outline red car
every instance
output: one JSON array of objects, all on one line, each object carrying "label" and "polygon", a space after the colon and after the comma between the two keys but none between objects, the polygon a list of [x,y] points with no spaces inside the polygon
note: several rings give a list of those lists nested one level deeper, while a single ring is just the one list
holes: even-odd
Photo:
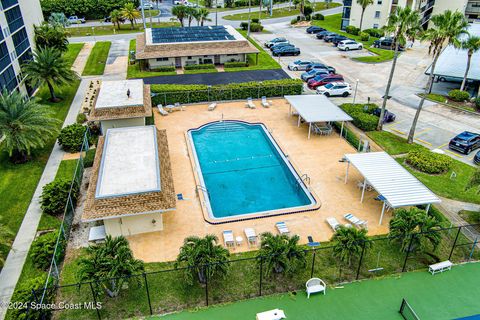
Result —
[{"label": "red car", "polygon": [[315,89],[320,86],[322,86],[328,83],[333,82],[343,82],[344,80],[343,76],[338,74],[329,74],[327,75],[320,75],[310,80],[309,80],[307,84],[310,89]]}]

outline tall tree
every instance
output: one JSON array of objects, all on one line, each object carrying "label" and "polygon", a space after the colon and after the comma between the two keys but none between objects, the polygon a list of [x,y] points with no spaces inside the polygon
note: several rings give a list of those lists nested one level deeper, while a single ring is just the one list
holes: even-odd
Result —
[{"label": "tall tree", "polygon": [[384,29],[387,34],[392,34],[394,38],[395,44],[394,54],[390,73],[385,91],[378,124],[377,126],[377,130],[382,130],[385,110],[389,95],[399,54],[399,49],[400,45],[405,46],[407,39],[413,40],[420,30],[420,16],[418,12],[409,7],[402,8],[398,6],[394,13],[389,16],[388,22]]},{"label": "tall tree", "polygon": [[351,227],[345,227],[341,226],[343,227],[338,228],[331,240],[334,244],[333,251],[333,255],[343,263],[347,263],[350,267],[352,262],[352,258],[360,255],[363,245],[367,248],[371,246],[371,242],[368,242],[367,233],[367,229],[358,229]]},{"label": "tall tree", "polygon": [[197,9],[192,7],[187,7],[186,10],[186,16],[188,20],[188,27],[192,27],[191,26],[192,21],[196,18],[197,14]]},{"label": "tall tree", "polygon": [[55,13],[55,12],[51,14],[48,20],[49,23],[53,25],[59,25],[65,28],[66,27],[69,25],[70,25],[70,23],[64,13]]},{"label": "tall tree", "polygon": [[209,18],[208,17],[210,13],[208,9],[204,8],[199,8],[197,11],[196,19],[197,19],[200,25],[200,26],[204,26],[204,22],[207,21],[213,21]]},{"label": "tall tree", "polygon": [[44,147],[47,141],[58,134],[58,126],[60,122],[52,117],[52,113],[47,106],[39,105],[35,99],[26,99],[17,91],[8,92],[5,88],[1,93],[0,98],[0,135],[3,139],[2,146],[8,153],[12,162],[17,163],[22,163],[27,161],[32,150]]},{"label": "tall tree", "polygon": [[365,11],[368,6],[373,4],[373,0],[357,0],[357,4],[359,4],[360,5],[362,9],[361,14],[361,18],[359,28],[361,32],[362,28],[362,27],[364,15]]},{"label": "tall tree", "polygon": [[188,7],[187,7],[183,5],[177,5],[179,6],[174,6],[172,9],[172,15],[174,15],[179,21],[182,27],[184,27],[184,20],[188,15]]},{"label": "tall tree", "polygon": [[123,23],[124,19],[122,14],[120,10],[113,10],[110,14],[111,21],[117,28],[119,31],[121,28],[121,23]]},{"label": "tall tree", "polygon": [[467,39],[462,41],[459,46],[462,49],[467,51],[467,64],[463,80],[460,89],[462,92],[465,88],[467,79],[471,64],[471,59],[473,54],[478,51],[480,50],[480,37],[472,35],[470,35]]},{"label": "tall tree", "polygon": [[37,47],[44,48],[55,48],[62,52],[66,52],[68,48],[69,41],[68,40],[69,33],[67,31],[62,25],[58,24],[52,24],[44,22],[39,26],[34,25],[34,39]]},{"label": "tall tree", "polygon": [[429,20],[432,26],[425,31],[421,36],[420,40],[425,40],[430,42],[429,50],[429,54],[433,54],[433,61],[430,68],[430,73],[427,85],[426,84],[424,95],[422,96],[416,111],[408,137],[407,142],[412,144],[414,136],[417,122],[425,101],[427,94],[430,93],[434,80],[436,64],[444,46],[446,44],[458,46],[460,36],[468,33],[467,31],[468,23],[464,15],[458,11],[453,12],[449,10],[447,10],[442,13],[434,16]]},{"label": "tall tree", "polygon": [[54,48],[45,47],[47,48],[39,48],[34,51],[34,59],[24,64],[22,68],[27,80],[31,83],[32,86],[39,86],[46,84],[50,92],[50,100],[57,103],[60,99],[55,96],[54,86],[58,86],[71,83],[78,78],[77,74],[70,69],[70,65],[64,59],[60,51]]},{"label": "tall tree", "polygon": [[203,238],[192,236],[186,238],[175,263],[175,267],[182,266],[188,267],[185,270],[185,280],[191,285],[195,276],[201,284],[206,283],[207,279],[211,279],[217,275],[224,276],[227,274],[228,268],[228,263],[229,251],[218,244],[218,238],[214,235],[207,235]]},{"label": "tall tree", "polygon": [[123,18],[130,21],[131,25],[131,29],[134,29],[134,26],[136,22],[136,19],[138,19],[141,17],[141,13],[136,9],[134,3],[128,3],[124,5],[124,6],[120,11]]}]

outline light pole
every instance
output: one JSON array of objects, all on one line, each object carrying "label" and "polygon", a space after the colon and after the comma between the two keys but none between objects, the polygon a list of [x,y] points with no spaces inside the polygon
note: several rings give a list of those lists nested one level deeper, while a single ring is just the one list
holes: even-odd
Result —
[{"label": "light pole", "polygon": [[273,0],[270,0],[270,17],[274,16],[273,15]]},{"label": "light pole", "polygon": [[357,91],[359,80],[358,78],[356,81],[356,83],[354,93],[353,99],[353,103],[355,103]]},{"label": "light pole", "polygon": [[[247,39],[250,35],[251,19],[251,0],[249,0],[249,4],[248,19],[247,37]],[[261,1],[263,0],[259,0]]]},{"label": "light pole", "polygon": [[218,23],[218,5],[217,0],[215,0],[215,24],[217,27]]},{"label": "light pole", "polygon": [[141,9],[142,17],[143,25],[145,31],[146,28],[146,23],[145,18],[144,5],[143,0],[140,0]]}]

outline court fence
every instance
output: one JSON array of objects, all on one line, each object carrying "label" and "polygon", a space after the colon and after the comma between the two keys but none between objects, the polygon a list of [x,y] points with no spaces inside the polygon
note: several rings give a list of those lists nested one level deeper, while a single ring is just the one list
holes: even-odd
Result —
[{"label": "court fence", "polygon": [[404,320],[420,320],[420,319],[416,313],[410,305],[406,300],[407,299],[402,299],[402,302],[399,311]]}]

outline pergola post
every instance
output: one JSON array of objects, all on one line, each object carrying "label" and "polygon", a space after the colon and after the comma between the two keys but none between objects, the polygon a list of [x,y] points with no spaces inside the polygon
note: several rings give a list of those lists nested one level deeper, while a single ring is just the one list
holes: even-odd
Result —
[{"label": "pergola post", "polygon": [[341,129],[340,136],[341,137],[343,137],[343,131],[344,125],[344,121],[342,121]]},{"label": "pergola post", "polygon": [[345,184],[346,184],[348,180],[348,176],[349,170],[350,162],[347,162],[346,174],[345,179]]},{"label": "pergola post", "polygon": [[428,213],[430,208],[431,204],[427,204],[426,211],[426,213]]},{"label": "pergola post", "polygon": [[301,117],[299,113],[298,118],[298,120],[297,127],[300,127]]},{"label": "pergola post", "polygon": [[308,137],[308,139],[310,139],[311,131],[311,121],[309,124]]},{"label": "pergola post", "polygon": [[290,103],[289,105],[289,116],[293,115],[292,114],[292,108]]},{"label": "pergola post", "polygon": [[379,222],[379,225],[383,224],[382,223],[383,218],[385,210],[386,204],[385,200],[383,203],[381,215]]},{"label": "pergola post", "polygon": [[365,178],[364,180],[363,186],[362,190],[361,203],[363,203],[365,191],[367,182]]}]

